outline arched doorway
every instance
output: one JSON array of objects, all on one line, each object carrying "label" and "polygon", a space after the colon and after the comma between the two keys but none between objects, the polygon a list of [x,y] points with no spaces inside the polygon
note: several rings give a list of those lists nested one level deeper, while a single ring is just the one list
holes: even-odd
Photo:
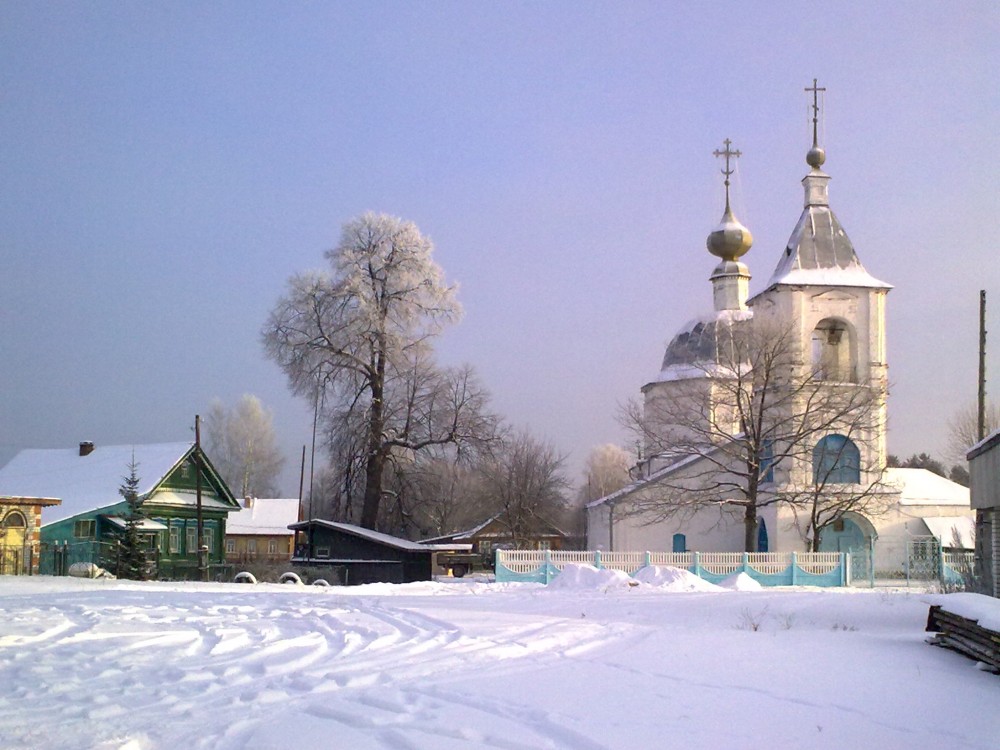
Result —
[{"label": "arched doorway", "polygon": [[848,512],[839,519],[824,527],[820,533],[819,552],[843,552],[851,555],[852,578],[861,579],[869,577],[871,572],[870,567],[873,563],[871,554],[877,534],[870,521],[858,513]]},{"label": "arched doorway", "polygon": [[16,575],[24,572],[23,568],[25,560],[24,550],[27,526],[25,516],[19,511],[15,510],[7,513],[0,523],[0,574]]}]

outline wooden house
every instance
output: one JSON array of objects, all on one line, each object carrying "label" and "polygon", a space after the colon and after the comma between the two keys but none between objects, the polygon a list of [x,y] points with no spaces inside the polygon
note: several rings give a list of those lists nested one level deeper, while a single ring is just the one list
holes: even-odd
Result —
[{"label": "wooden house", "polygon": [[403,583],[432,580],[435,554],[442,551],[468,550],[466,545],[428,545],[396,537],[349,524],[315,519],[293,524],[289,527],[303,537],[292,561],[299,565],[329,569],[331,583],[350,585],[376,582]]},{"label": "wooden house", "polygon": [[288,562],[292,558],[295,533],[289,527],[299,520],[299,500],[295,498],[261,498],[245,497],[239,511],[232,513],[227,520],[225,542],[225,555],[227,562],[237,563],[260,562]]},{"label": "wooden house", "polygon": [[55,498],[0,496],[0,575],[9,575],[38,574],[39,567],[40,535],[42,512],[43,508],[58,505],[60,501]]},{"label": "wooden house", "polygon": [[470,529],[423,540],[427,544],[472,544],[472,552],[480,555],[486,564],[492,564],[494,550],[498,548],[511,548],[537,550],[562,550],[566,545],[567,534],[546,520],[538,518],[519,524],[515,531],[503,514],[497,514]]},{"label": "wooden house", "polygon": [[198,567],[199,472],[202,544],[206,546],[208,567],[223,565],[226,515],[240,506],[203,452],[190,442],[98,447],[86,441],[76,449],[23,450],[0,471],[0,494],[9,496],[58,498],[62,503],[48,511],[40,532],[39,572],[53,574],[64,573],[73,562],[93,562],[114,572],[118,543],[125,526],[126,503],[119,491],[133,461],[140,481],[139,494],[142,516],[140,531],[157,578],[197,578]]}]

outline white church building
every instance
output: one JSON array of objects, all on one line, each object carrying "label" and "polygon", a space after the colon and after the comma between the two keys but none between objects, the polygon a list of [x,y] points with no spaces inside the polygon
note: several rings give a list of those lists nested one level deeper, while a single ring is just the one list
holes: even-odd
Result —
[{"label": "white church building", "polygon": [[633,416],[642,437],[642,453],[631,484],[586,506],[588,549],[612,551],[846,551],[874,558],[875,571],[897,571],[923,543],[929,550],[970,547],[974,520],[968,489],[924,469],[887,468],[886,401],[888,390],[885,314],[890,285],[868,273],[829,203],[830,176],[822,170],[827,155],[817,143],[818,87],[813,84],[813,144],[806,157],[809,170],[803,180],[805,205],[764,289],[749,296],[750,270],[741,259],[752,246],[751,233],[734,217],[729,200],[730,161],[740,155],[729,142],[715,155],[725,157],[726,209],[720,226],[708,236],[708,250],[720,260],[710,275],[714,311],[691,321],[669,341],[659,374],[641,389],[643,397]]}]

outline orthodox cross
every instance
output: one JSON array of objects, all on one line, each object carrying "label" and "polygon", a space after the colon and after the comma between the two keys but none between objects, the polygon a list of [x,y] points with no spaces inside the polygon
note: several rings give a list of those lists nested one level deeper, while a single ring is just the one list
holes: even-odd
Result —
[{"label": "orthodox cross", "polygon": [[813,145],[818,146],[817,131],[817,125],[819,108],[818,103],[818,93],[827,91],[825,87],[818,87],[818,81],[814,78],[812,87],[803,89],[807,92],[813,92],[813,103],[812,107],[813,111]]},{"label": "orthodox cross", "polygon": [[739,158],[743,154],[738,150],[733,151],[730,147],[732,142],[728,138],[724,140],[725,150],[721,151],[717,149],[712,154],[717,157],[724,156],[726,161],[726,165],[724,169],[720,170],[725,176],[726,204],[726,210],[729,211],[730,207],[730,201],[729,192],[730,182],[729,177],[735,171],[730,166],[730,158]]}]

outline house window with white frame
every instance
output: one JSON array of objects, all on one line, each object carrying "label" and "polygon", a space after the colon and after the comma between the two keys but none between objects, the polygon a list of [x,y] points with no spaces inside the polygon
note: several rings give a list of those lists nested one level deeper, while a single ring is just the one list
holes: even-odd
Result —
[{"label": "house window with white frame", "polygon": [[173,555],[180,553],[180,527],[172,524],[169,528],[169,553]]},{"label": "house window with white frame", "polygon": [[91,539],[95,538],[96,526],[95,520],[91,519],[89,520],[80,520],[75,522],[74,527],[74,537],[82,539]]},{"label": "house window with white frame", "polygon": [[197,528],[193,524],[185,528],[186,535],[185,544],[186,542],[185,553],[188,554],[196,554],[197,550]]},{"label": "house window with white frame", "polygon": [[268,542],[268,554],[273,556],[278,554],[278,543],[276,539],[270,539]]},{"label": "house window with white frame", "polygon": [[236,551],[236,540],[231,538],[227,538],[225,542],[225,549],[227,554],[234,554]]},{"label": "house window with white frame", "polygon": [[206,547],[209,553],[214,553],[214,530],[210,528],[203,528],[202,537],[202,546]]}]

